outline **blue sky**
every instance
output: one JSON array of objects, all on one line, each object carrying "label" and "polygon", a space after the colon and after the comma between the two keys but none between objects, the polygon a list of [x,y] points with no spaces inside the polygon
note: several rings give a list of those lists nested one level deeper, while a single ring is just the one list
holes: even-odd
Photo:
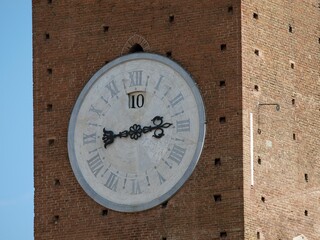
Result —
[{"label": "blue sky", "polygon": [[21,239],[26,240],[33,239],[33,139],[32,84],[32,31],[31,0],[0,0],[0,90],[0,129],[1,133],[0,142],[1,161],[0,172],[0,239],[6,240],[17,239]]}]

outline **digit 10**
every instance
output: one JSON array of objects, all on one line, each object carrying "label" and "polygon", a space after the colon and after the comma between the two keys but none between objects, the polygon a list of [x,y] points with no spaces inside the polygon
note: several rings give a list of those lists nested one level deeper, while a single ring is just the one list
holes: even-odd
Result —
[{"label": "digit 10", "polygon": [[139,94],[137,95],[129,95],[129,108],[142,108],[144,104],[144,98],[143,94]]}]

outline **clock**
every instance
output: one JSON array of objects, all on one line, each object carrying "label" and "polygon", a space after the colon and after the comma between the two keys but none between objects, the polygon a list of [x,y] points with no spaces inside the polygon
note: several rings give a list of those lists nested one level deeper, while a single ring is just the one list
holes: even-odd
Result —
[{"label": "clock", "polygon": [[86,193],[97,202],[107,208],[122,212],[134,212],[149,209],[169,199],[180,189],[190,176],[195,168],[198,161],[203,147],[205,135],[205,113],[203,101],[197,86],[190,74],[178,64],[170,59],[156,54],[146,53],[135,53],[120,57],[107,64],[95,73],[82,90],[76,102],[71,115],[68,131],[68,150],[71,166],[77,180]]}]

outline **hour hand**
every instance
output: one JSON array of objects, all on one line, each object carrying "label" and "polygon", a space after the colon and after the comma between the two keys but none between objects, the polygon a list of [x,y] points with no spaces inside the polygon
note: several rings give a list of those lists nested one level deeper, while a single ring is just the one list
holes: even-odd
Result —
[{"label": "hour hand", "polygon": [[108,145],[114,142],[114,135],[113,131],[107,131],[104,127],[103,131],[103,135],[102,139],[104,143],[104,146],[106,149],[107,145]]},{"label": "hour hand", "polygon": [[119,134],[114,134],[114,132],[112,131],[106,130],[104,127],[103,131],[103,135],[102,139],[104,143],[104,147],[107,148],[107,145],[109,145],[113,143],[115,138],[118,137],[127,137],[129,133],[126,130],[122,132],[119,132]]},{"label": "hour hand", "polygon": [[121,138],[130,136],[130,138],[136,140],[142,136],[142,134],[154,131],[153,137],[157,138],[161,138],[164,134],[164,128],[168,128],[173,124],[171,123],[163,123],[163,117],[157,116],[151,120],[154,126],[149,126],[141,127],[141,125],[136,124],[132,125],[129,129],[118,133],[119,134],[114,134],[114,132],[112,131],[106,130],[104,127],[103,131],[103,135],[102,139],[104,143],[104,147],[107,148],[107,145],[109,145],[113,143],[115,138],[117,137]]}]

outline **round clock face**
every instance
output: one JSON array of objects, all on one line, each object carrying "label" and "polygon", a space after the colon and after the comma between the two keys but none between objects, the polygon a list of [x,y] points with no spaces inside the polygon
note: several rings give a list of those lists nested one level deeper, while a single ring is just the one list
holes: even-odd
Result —
[{"label": "round clock face", "polygon": [[205,113],[202,98],[196,85],[190,76],[181,66],[169,59],[156,54],[144,53],[136,53],[121,57],[107,64],[90,79],[79,96],[73,110],[69,124],[68,141],[69,156],[72,168],[78,181],[87,194],[103,206],[117,211],[126,212],[140,211],[151,208],[165,201],[178,191],[192,173],[201,154],[205,135]]}]

